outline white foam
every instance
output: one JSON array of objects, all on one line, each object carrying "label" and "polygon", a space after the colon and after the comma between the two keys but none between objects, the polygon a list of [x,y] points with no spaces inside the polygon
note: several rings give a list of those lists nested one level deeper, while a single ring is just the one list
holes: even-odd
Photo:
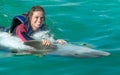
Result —
[{"label": "white foam", "polygon": [[32,37],[35,39],[41,41],[39,40],[45,39],[51,41],[49,42],[54,42],[55,41],[53,37],[53,35],[49,35],[49,31],[43,31],[41,32],[36,32]]},{"label": "white foam", "polygon": [[0,32],[0,46],[3,47],[4,47],[12,49],[24,50],[25,49],[33,49],[31,47],[24,45],[22,41],[18,38],[14,36],[12,36],[6,32]]}]

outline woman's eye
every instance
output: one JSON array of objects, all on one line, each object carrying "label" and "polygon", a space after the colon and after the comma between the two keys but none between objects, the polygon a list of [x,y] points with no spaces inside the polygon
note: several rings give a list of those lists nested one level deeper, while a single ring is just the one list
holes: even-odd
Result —
[{"label": "woman's eye", "polygon": [[40,17],[35,17],[36,19]]},{"label": "woman's eye", "polygon": [[41,17],[41,19],[44,19],[44,17]]}]

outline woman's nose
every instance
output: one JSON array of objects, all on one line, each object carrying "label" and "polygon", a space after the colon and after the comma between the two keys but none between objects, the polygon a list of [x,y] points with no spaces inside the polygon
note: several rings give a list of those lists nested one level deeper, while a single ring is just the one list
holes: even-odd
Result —
[{"label": "woman's nose", "polygon": [[41,22],[41,18],[38,18],[38,22]]}]

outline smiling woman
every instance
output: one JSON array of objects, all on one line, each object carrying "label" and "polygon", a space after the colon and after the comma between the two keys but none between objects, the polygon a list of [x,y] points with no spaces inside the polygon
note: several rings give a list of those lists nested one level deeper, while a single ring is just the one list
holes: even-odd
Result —
[{"label": "smiling woman", "polygon": [[30,24],[33,30],[37,30],[41,25],[44,19],[43,14],[43,12],[37,11],[35,12],[34,12],[32,17],[31,18],[31,23]]},{"label": "smiling woman", "polygon": [[13,22],[11,27],[9,31],[11,33],[14,35],[18,36],[23,42],[25,42],[29,40],[33,40],[34,39],[29,36],[31,35],[37,31],[41,31],[45,30],[45,25],[43,21],[45,20],[40,18],[42,17],[43,19],[44,17],[44,11],[42,7],[38,6],[33,6],[27,14],[20,15],[13,18]]},{"label": "smiling woman", "polygon": [[[13,19],[13,22],[11,28],[6,31],[8,31],[13,35],[15,35],[20,38],[23,42],[26,42],[30,40],[34,40],[35,39],[29,36],[33,35],[35,32],[40,31],[45,31],[46,30],[45,25],[45,13],[44,9],[40,6],[33,6],[28,12],[28,13],[17,16],[16,15]],[[44,39],[42,40],[41,40],[44,46],[45,45],[50,45],[51,44],[48,40]],[[62,40],[57,40],[56,42],[60,43],[64,43],[66,41]]]},{"label": "smiling woman", "polygon": [[32,7],[30,11],[28,13],[27,17],[30,25],[35,32],[39,27],[41,27],[42,25],[46,25],[44,24],[45,18],[45,12],[43,8],[39,6],[36,6]]}]

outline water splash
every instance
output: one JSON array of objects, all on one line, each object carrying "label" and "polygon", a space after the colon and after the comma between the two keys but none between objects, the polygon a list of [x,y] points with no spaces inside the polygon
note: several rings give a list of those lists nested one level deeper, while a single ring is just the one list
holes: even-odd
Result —
[{"label": "water splash", "polygon": [[27,46],[24,45],[22,41],[18,38],[14,36],[11,36],[9,33],[5,32],[0,32],[1,36],[0,34],[0,46],[3,47],[9,48],[12,49],[24,50],[25,49],[33,49],[31,47]]}]

